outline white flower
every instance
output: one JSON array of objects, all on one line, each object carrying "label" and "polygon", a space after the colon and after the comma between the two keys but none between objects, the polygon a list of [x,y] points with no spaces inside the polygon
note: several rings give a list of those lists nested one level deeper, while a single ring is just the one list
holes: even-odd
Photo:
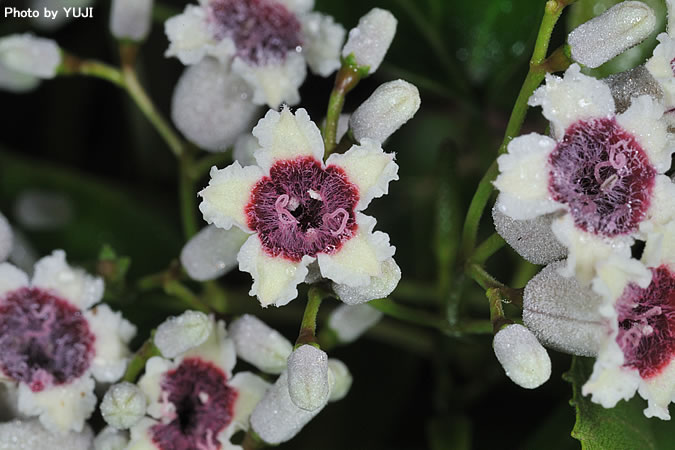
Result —
[{"label": "white flower", "polygon": [[382,143],[390,136],[413,117],[419,108],[421,103],[419,92],[416,86],[403,80],[395,80],[380,85],[367,100],[360,105],[351,116],[349,123],[356,141],[360,142],[365,138],[374,140]]},{"label": "white flower", "polygon": [[264,380],[248,372],[241,372],[231,376],[236,359],[234,344],[227,336],[224,323],[211,318],[210,332],[206,341],[171,360],[160,357],[154,357],[147,361],[145,373],[138,383],[148,402],[147,415],[131,428],[131,441],[128,449],[152,449],[163,450],[177,448],[208,448],[241,449],[229,441],[232,435],[240,430],[247,430],[251,412],[269,386]]},{"label": "white flower", "polygon": [[119,39],[129,39],[135,41],[144,41],[150,31],[152,19],[152,11],[154,0],[113,0],[112,3],[110,17],[110,28],[112,35]]},{"label": "white flower", "polygon": [[397,24],[397,20],[389,11],[378,8],[374,8],[359,20],[358,26],[350,30],[348,39],[342,51],[343,58],[347,58],[349,55],[353,54],[358,65],[369,67],[369,74],[375,72],[383,60],[395,35]]},{"label": "white flower", "polygon": [[503,367],[507,376],[515,383],[524,388],[531,389],[538,387],[548,380],[551,374],[551,361],[546,351],[533,334],[524,326],[517,324],[510,324],[498,331],[493,339],[493,349],[498,360]]},{"label": "white flower", "polygon": [[14,239],[13,238],[13,233],[8,221],[2,213],[0,213],[0,262],[5,261],[8,257],[12,251]]},{"label": "white flower", "polygon": [[93,439],[93,434],[88,425],[80,432],[54,433],[47,429],[37,420],[16,420],[0,424],[0,449],[57,449],[80,450],[90,450]]},{"label": "white flower", "polygon": [[666,123],[662,119],[663,107],[648,96],[637,97],[625,113],[616,115],[612,96],[608,87],[600,81],[582,74],[578,65],[573,64],[562,78],[547,74],[546,85],[538,88],[530,100],[530,105],[542,105],[544,115],[551,123],[554,139],[534,133],[515,138],[508,146],[508,153],[498,158],[500,173],[494,184],[500,191],[499,211],[514,219],[527,220],[558,211],[560,216],[553,221],[552,228],[557,239],[568,248],[568,267],[565,275],[575,274],[583,284],[588,284],[594,275],[596,263],[613,255],[630,256],[630,247],[636,238],[645,238],[643,230],[661,226],[675,217],[675,206],[671,200],[675,192],[672,181],[661,173],[669,169],[673,147],[667,138]]},{"label": "white flower", "polygon": [[194,280],[203,281],[214,279],[223,275],[237,266],[237,253],[249,235],[237,228],[226,230],[211,225],[204,228],[189,240],[183,248],[180,255],[180,261],[188,275]]},{"label": "white flower", "polygon": [[288,359],[293,350],[292,344],[281,334],[253,315],[245,314],[230,324],[229,329],[230,336],[234,343],[238,358],[250,363],[263,372],[274,374],[279,374],[286,369]]},{"label": "white flower", "polygon": [[251,85],[253,92],[253,102],[276,108],[282,103],[294,104],[299,101],[298,89],[306,75],[306,63],[317,74],[327,76],[339,67],[339,51],[344,38],[344,29],[330,18],[317,13],[310,13],[314,1],[298,2],[287,0],[200,0],[200,6],[188,5],[183,13],[168,20],[164,27],[170,43],[166,56],[176,56],[186,65],[195,64],[210,55],[229,67]]},{"label": "white flower", "polygon": [[135,333],[136,328],[104,304],[94,305],[100,301],[103,294],[103,281],[99,278],[90,276],[80,269],[73,269],[65,261],[65,252],[58,250],[37,262],[32,280],[22,271],[7,263],[0,264],[0,378],[6,383],[18,386],[18,407],[23,414],[39,416],[44,426],[53,431],[81,431],[85,421],[93,411],[96,403],[93,378],[103,382],[114,382],[123,375],[129,353],[127,345]]},{"label": "white flower", "polygon": [[572,57],[575,61],[592,68],[598,67],[621,53],[645,40],[652,32],[656,25],[656,17],[651,8],[641,1],[624,1],[612,7],[602,14],[580,25],[569,34],[568,39]]},{"label": "white flower", "polygon": [[366,286],[351,286],[347,284],[332,283],[333,289],[343,303],[350,305],[360,305],[375,299],[385,298],[391,294],[397,286],[401,278],[401,271],[393,258],[389,258],[382,263],[381,270],[381,275],[372,277],[370,283]]},{"label": "white flower", "polygon": [[104,419],[108,424],[117,429],[127,429],[139,422],[146,412],[146,399],[142,391],[134,384],[127,382],[121,382],[110,387],[104,396],[100,406],[101,413]]},{"label": "white flower", "polygon": [[383,315],[383,313],[367,305],[350,305],[346,304],[340,306],[331,312],[328,321],[328,325],[336,334],[340,342],[345,343],[353,342],[374,325],[379,322]]},{"label": "white flower", "polygon": [[312,411],[323,407],[327,403],[330,391],[329,374],[327,353],[312,345],[306,344],[297,348],[288,358],[288,386],[291,399],[295,405],[305,410]]},{"label": "white flower", "polygon": [[0,64],[6,68],[15,72],[39,78],[48,79],[55,77],[58,68],[61,63],[61,50],[54,40],[36,37],[29,33],[20,35],[16,34],[4,37],[0,39]]},{"label": "white flower", "polygon": [[238,256],[240,270],[248,272],[254,277],[250,295],[256,295],[263,306],[287,304],[297,296],[297,285],[305,279],[310,262],[318,261],[322,276],[340,284],[365,289],[383,275],[386,261],[393,256],[395,249],[384,232],[373,232],[376,220],[359,212],[367,207],[371,200],[387,193],[389,182],[398,178],[394,155],[385,153],[377,142],[366,140],[343,154],[332,154],[324,164],[322,159],[324,151],[323,142],[319,131],[304,109],[298,109],[294,115],[285,107],[280,113],[270,110],[252,131],[262,147],[255,154],[257,166],[241,167],[237,162],[223,169],[212,168],[210,184],[198,194],[202,197],[200,209],[206,221],[224,229],[229,229],[234,225],[252,234],[240,249]]},{"label": "white flower", "polygon": [[169,318],[159,325],[154,336],[154,343],[164,357],[172,358],[204,343],[211,333],[212,325],[210,318],[203,312],[189,310],[176,317]]}]

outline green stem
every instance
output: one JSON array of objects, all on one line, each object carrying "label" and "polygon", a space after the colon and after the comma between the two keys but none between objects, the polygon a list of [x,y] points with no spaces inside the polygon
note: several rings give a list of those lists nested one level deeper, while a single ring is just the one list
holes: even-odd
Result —
[{"label": "green stem", "polygon": [[119,87],[124,88],[124,80],[121,71],[116,68],[101,62],[93,60],[80,61],[67,54],[64,57],[64,65],[70,66],[64,70],[66,74],[71,74],[76,73],[81,75],[94,77],[102,79],[118,86]]},{"label": "green stem", "polygon": [[335,83],[329,99],[323,136],[324,138],[325,154],[326,158],[333,150],[336,144],[337,129],[339,117],[343,109],[346,94],[353,89],[367,72],[365,69],[356,65],[352,58],[348,58],[343,61],[342,66],[336,75]]},{"label": "green stem", "polygon": [[316,286],[312,286],[308,292],[308,300],[304,312],[298,337],[295,344],[295,349],[306,344],[315,345],[319,345],[316,336],[316,329],[317,317],[320,305],[326,293]]},{"label": "green stem", "polygon": [[163,287],[166,294],[178,298],[191,309],[207,313],[212,312],[210,308],[203,303],[193,292],[177,280],[171,280],[164,283]]},{"label": "green stem", "polygon": [[490,319],[493,329],[493,333],[496,333],[505,326],[514,322],[506,318],[503,309],[502,304],[505,300],[500,289],[496,288],[491,288],[486,291],[486,295],[488,299],[490,311]]},{"label": "green stem", "polygon": [[478,264],[483,264],[486,260],[503,247],[506,243],[502,237],[498,233],[494,233],[484,241],[474,250],[473,254],[470,258],[471,261]]},{"label": "green stem", "polygon": [[184,234],[188,240],[198,232],[198,226],[196,216],[197,207],[196,202],[197,197],[194,179],[190,175],[190,168],[192,164],[192,157],[188,151],[180,155],[179,168],[179,192],[181,216]]},{"label": "green stem", "polygon": [[161,355],[154,343],[154,338],[155,330],[153,330],[149,339],[145,341],[143,345],[138,349],[131,360],[130,360],[123,378],[123,380],[134,384],[138,376],[144,368],[147,361],[152,357]]},{"label": "green stem", "polygon": [[522,301],[523,289],[516,289],[508,287],[496,279],[486,271],[483,267],[478,264],[469,264],[466,269],[466,273],[486,291],[493,289],[499,290],[502,295],[507,298],[509,303],[512,303],[517,306],[522,306]]}]

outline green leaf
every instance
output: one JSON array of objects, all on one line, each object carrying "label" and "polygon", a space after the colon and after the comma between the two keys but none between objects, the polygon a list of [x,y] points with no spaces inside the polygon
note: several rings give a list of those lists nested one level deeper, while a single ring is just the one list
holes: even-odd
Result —
[{"label": "green leaf", "polygon": [[606,409],[601,406],[591,402],[590,397],[584,397],[581,392],[582,386],[590,376],[593,368],[593,358],[574,357],[570,371],[563,377],[573,385],[573,396],[570,404],[576,409],[576,422],[571,434],[575,438],[580,441],[583,450],[643,450],[658,449],[649,418],[644,417],[643,410],[645,406],[644,401],[636,396],[630,402],[620,401],[615,408]]}]

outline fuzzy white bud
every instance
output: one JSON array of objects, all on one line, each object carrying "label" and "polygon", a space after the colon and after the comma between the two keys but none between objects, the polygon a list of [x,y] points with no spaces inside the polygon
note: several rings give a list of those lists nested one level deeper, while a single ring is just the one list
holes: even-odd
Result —
[{"label": "fuzzy white bud", "polygon": [[177,128],[191,141],[205,150],[214,152],[223,151],[230,147],[243,132],[250,131],[256,118],[259,116],[260,108],[251,102],[252,93],[246,82],[213,58],[204,58],[200,62],[185,69],[175,88],[172,101],[172,118]]},{"label": "fuzzy white bud", "polygon": [[368,302],[372,300],[386,297],[392,293],[397,286],[401,278],[401,270],[392,257],[383,262],[381,267],[382,271],[381,275],[376,277],[371,277],[370,283],[364,286],[353,287],[346,284],[333,283],[333,289],[343,303],[350,305],[358,305]]},{"label": "fuzzy white bud", "polygon": [[100,406],[101,413],[105,421],[111,426],[117,429],[127,429],[133,426],[144,417],[146,410],[146,398],[143,392],[137,385],[127,382],[123,382],[111,386],[104,396]]},{"label": "fuzzy white bud", "polygon": [[493,340],[493,349],[498,360],[504,369],[507,376],[516,384],[527,389],[533,389],[541,385],[548,380],[551,374],[551,362],[547,352],[534,335],[524,326],[517,324],[511,324],[498,331]]},{"label": "fuzzy white bud", "polygon": [[110,17],[110,28],[112,35],[118,39],[129,39],[135,41],[143,41],[147,36],[151,27],[153,0],[113,0],[112,3]]},{"label": "fuzzy white bud", "polygon": [[353,377],[345,364],[341,361],[337,359],[331,358],[328,362],[329,375],[331,388],[330,392],[329,401],[332,402],[340,400],[346,396],[353,382]]},{"label": "fuzzy white bud", "polygon": [[250,423],[252,428],[264,442],[273,445],[285,442],[291,439],[314,417],[320,412],[322,408],[310,411],[299,408],[291,399],[289,392],[288,379],[288,373],[285,371],[280,375],[275,384],[270,387],[253,411],[250,418]]},{"label": "fuzzy white bud", "polygon": [[0,90],[2,90],[14,93],[25,93],[34,90],[40,83],[40,79],[29,75],[12,70],[4,66],[0,62]]},{"label": "fuzzy white bud", "polygon": [[15,34],[0,39],[0,64],[10,70],[23,74],[45,79],[53,78],[56,74],[62,60],[61,51],[56,42],[50,39],[36,37],[29,33],[19,35]]},{"label": "fuzzy white bud", "polygon": [[265,373],[279,374],[286,369],[288,359],[293,350],[292,344],[281,334],[267,325],[255,316],[246,314],[231,323],[229,329],[229,337],[233,340],[236,350],[237,357],[253,365]]},{"label": "fuzzy white bud", "polygon": [[381,143],[412,118],[419,109],[421,101],[418,89],[412,84],[400,79],[385,83],[379,86],[367,100],[361,104],[351,116],[349,123],[355,139],[359,142],[366,137]]},{"label": "fuzzy white bud", "polygon": [[652,9],[643,2],[635,1],[626,1],[620,3],[598,16],[574,29],[568,36],[568,43],[570,47],[572,58],[576,61],[588,67],[596,68],[628,49],[640,43],[650,35],[656,26],[656,18]]},{"label": "fuzzy white bud", "polygon": [[96,437],[93,443],[93,450],[125,450],[129,442],[128,432],[126,431],[116,429],[110,426],[106,426]]},{"label": "fuzzy white bud", "polygon": [[323,351],[311,345],[307,344],[301,346],[294,351],[288,359],[288,374],[289,392],[291,399],[295,405],[304,410],[312,411],[324,407],[328,399],[330,392],[330,387],[328,371],[328,361],[327,354]]},{"label": "fuzzy white bud", "polygon": [[80,432],[69,431],[65,433],[54,433],[45,428],[36,418],[32,420],[15,420],[0,424],[0,449],[14,450],[45,449],[90,450],[93,438],[93,434],[89,426],[85,425],[84,429]]},{"label": "fuzzy white bud", "polygon": [[342,51],[342,56],[346,58],[353,53],[358,66],[369,66],[369,74],[375,72],[383,60],[390,46],[395,34],[397,25],[397,20],[389,11],[378,8],[374,8],[361,18],[356,28],[350,30],[347,41]]},{"label": "fuzzy white bud", "polygon": [[200,345],[206,341],[209,336],[212,329],[212,322],[208,315],[202,312],[189,310],[178,316],[169,318],[159,325],[154,337],[154,343],[160,351],[163,356],[167,358],[173,358],[187,351]]},{"label": "fuzzy white bud", "polygon": [[378,322],[379,322],[383,315],[381,312],[365,304],[361,305],[342,305],[331,312],[328,321],[328,325],[336,334],[340,342],[345,343],[350,343],[356,340],[364,333]]},{"label": "fuzzy white bud", "polygon": [[180,258],[181,263],[189,276],[193,279],[199,281],[205,281],[215,279],[225,274],[237,266],[237,253],[249,235],[236,227],[226,230],[211,225],[204,228],[187,242],[181,251]]},{"label": "fuzzy white bud", "polygon": [[16,198],[13,207],[13,211],[17,222],[24,228],[28,230],[39,231],[45,231],[54,230],[65,226],[73,219],[73,207],[72,200],[66,195],[60,192],[47,190],[33,189],[27,189],[20,192]]},{"label": "fuzzy white bud", "polygon": [[558,261],[547,266],[529,281],[524,291],[523,302],[523,322],[545,346],[570,354],[585,356],[596,356],[599,344],[606,332],[599,309],[603,299],[588,287],[584,287],[573,277],[564,277],[558,272],[566,266],[566,261]]},{"label": "fuzzy white bud", "polygon": [[12,230],[7,220],[4,215],[0,212],[0,262],[5,261],[12,251],[13,245],[13,235]]}]

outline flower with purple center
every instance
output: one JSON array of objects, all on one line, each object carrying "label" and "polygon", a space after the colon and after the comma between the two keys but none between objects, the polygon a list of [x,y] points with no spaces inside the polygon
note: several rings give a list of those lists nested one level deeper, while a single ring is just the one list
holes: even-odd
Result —
[{"label": "flower with purple center", "polygon": [[248,430],[249,417],[254,407],[262,397],[268,386],[267,382],[249,372],[240,372],[232,377],[232,372],[236,359],[234,344],[227,336],[224,323],[210,317],[211,330],[205,342],[182,353],[172,360],[154,356],[147,363],[145,373],[138,383],[148,402],[147,414],[151,417],[146,417],[131,428],[131,441],[128,448],[165,450],[180,449],[213,450],[242,448],[229,442],[232,435],[240,430]]},{"label": "flower with purple center", "polygon": [[21,413],[39,417],[44,426],[53,431],[66,432],[70,430],[81,431],[85,421],[95,409],[94,379],[103,382],[114,382],[123,375],[129,353],[127,344],[135,334],[136,328],[104,304],[93,306],[101,300],[103,293],[103,281],[68,265],[63,251],[58,250],[36,263],[32,280],[22,271],[8,263],[0,264],[0,380],[10,386],[18,388],[18,408]]},{"label": "flower with purple center", "polygon": [[328,76],[340,66],[339,58],[345,32],[341,25],[334,23],[332,17],[312,12],[314,0],[200,0],[199,5],[188,5],[183,13],[168,20],[164,27],[170,43],[166,56],[177,56],[185,66],[195,64],[207,56],[215,57],[250,84],[254,92],[253,101],[258,104],[266,104],[274,108],[283,103],[294,104],[299,101],[298,89],[306,75],[306,63],[317,75]]},{"label": "flower with purple center", "polygon": [[494,184],[500,191],[498,210],[515,220],[528,220],[551,213],[557,213],[551,227],[557,239],[569,249],[565,275],[576,275],[585,285],[594,277],[596,264],[613,254],[629,257],[634,238],[647,239],[647,235],[675,218],[675,212],[671,200],[675,194],[675,185],[663,174],[669,167],[673,147],[667,136],[663,107],[649,96],[636,97],[624,113],[616,114],[614,102],[609,88],[599,80],[581,74],[579,66],[575,64],[568,69],[563,78],[547,74],[546,85],[538,88],[530,100],[530,105],[542,106],[544,116],[551,122],[552,138],[534,133],[515,138],[508,146],[508,153],[498,158],[500,173]]},{"label": "flower with purple center", "polygon": [[257,296],[262,305],[285,305],[297,296],[297,285],[307,277],[309,264],[317,262],[322,275],[340,285],[366,289],[397,267],[392,258],[395,250],[385,233],[373,231],[376,220],[359,212],[367,207],[371,200],[387,193],[389,182],[398,178],[394,155],[383,151],[379,143],[366,139],[343,154],[333,154],[323,163],[324,148],[321,134],[304,109],[298,109],[294,115],[286,107],[279,113],[271,109],[252,131],[261,146],[254,155],[258,165],[242,167],[237,162],[223,169],[212,168],[210,184],[198,194],[203,198],[200,207],[206,221],[224,229],[229,229],[234,225],[251,234],[238,253],[239,269],[251,273],[254,281],[250,293]]}]

